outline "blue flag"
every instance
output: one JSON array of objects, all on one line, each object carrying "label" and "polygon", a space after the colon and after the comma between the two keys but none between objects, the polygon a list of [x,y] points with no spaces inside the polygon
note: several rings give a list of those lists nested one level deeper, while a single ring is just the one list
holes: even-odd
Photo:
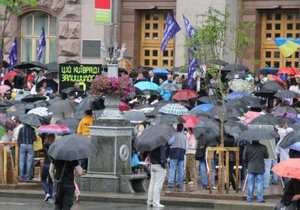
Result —
[{"label": "blue flag", "polygon": [[173,16],[169,12],[168,14],[164,31],[164,34],[161,45],[161,50],[164,51],[167,45],[168,41],[174,37],[177,32],[181,30],[180,26],[179,25]]},{"label": "blue flag", "polygon": [[39,62],[42,56],[43,50],[46,44],[45,33],[44,27],[42,27],[42,32],[40,36],[37,50],[37,59]]},{"label": "blue flag", "polygon": [[186,32],[189,38],[190,38],[196,35],[197,33],[197,32],[194,28],[190,23],[188,19],[183,15],[184,22],[186,30]]},{"label": "blue flag", "polygon": [[13,44],[12,42],[11,50],[9,55],[9,59],[10,63],[9,65],[10,67],[14,66],[17,62],[17,40],[15,37]]}]

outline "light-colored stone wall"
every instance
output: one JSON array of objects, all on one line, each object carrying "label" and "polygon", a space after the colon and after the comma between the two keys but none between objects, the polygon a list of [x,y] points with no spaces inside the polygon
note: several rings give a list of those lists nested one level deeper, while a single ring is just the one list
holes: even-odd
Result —
[{"label": "light-colored stone wall", "polygon": [[[176,39],[175,54],[175,68],[186,64],[187,60],[185,46],[184,48],[185,42],[185,37],[186,33],[183,19],[182,14],[189,20],[191,24],[195,27],[200,24],[200,18],[197,18],[197,15],[205,13],[210,6],[221,11],[225,11],[225,7],[229,4],[229,12],[234,15],[231,18],[232,21],[236,21],[236,12],[237,14],[236,0],[208,0],[204,1],[194,0],[177,0],[176,9],[176,19],[180,26],[182,30],[176,34],[175,39]],[[224,55],[224,59],[228,62],[232,62],[235,55],[231,52],[227,52],[227,55]],[[234,35],[229,33],[228,35],[230,39],[234,39]]]}]

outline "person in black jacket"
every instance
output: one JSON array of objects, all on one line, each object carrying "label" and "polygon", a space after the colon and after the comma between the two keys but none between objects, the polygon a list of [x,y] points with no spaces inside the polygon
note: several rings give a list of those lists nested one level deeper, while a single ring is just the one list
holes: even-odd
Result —
[{"label": "person in black jacket", "polygon": [[293,202],[295,207],[296,205],[297,209],[300,209],[300,180],[298,179],[290,179],[284,189],[284,194],[283,194],[281,202],[285,204],[287,206],[291,204]]},{"label": "person in black jacket", "polygon": [[151,169],[151,177],[148,191],[148,195],[147,206],[151,207],[152,206],[156,208],[162,208],[165,206],[161,204],[160,203],[160,195],[165,178],[166,174],[166,154],[165,147],[162,145],[155,149],[150,152],[149,157],[150,155]]},{"label": "person in black jacket", "polygon": [[265,168],[264,163],[264,159],[268,159],[269,157],[268,151],[266,146],[261,144],[257,140],[253,140],[251,144],[247,145],[244,150],[243,156],[243,160],[248,170],[247,179],[247,202],[252,202],[255,183],[257,184],[257,198],[258,202],[265,202],[263,198],[263,194],[264,184],[263,182],[264,178],[264,174]]}]

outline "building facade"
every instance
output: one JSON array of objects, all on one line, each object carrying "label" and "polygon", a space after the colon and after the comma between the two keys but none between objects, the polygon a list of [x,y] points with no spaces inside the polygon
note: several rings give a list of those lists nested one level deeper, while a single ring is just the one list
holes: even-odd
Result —
[{"label": "building facade", "polygon": [[[229,21],[237,25],[239,21],[255,23],[255,28],[249,35],[254,41],[253,45],[247,49],[243,63],[255,71],[265,66],[278,67],[289,65],[298,68],[300,60],[299,52],[294,53],[291,57],[285,58],[274,43],[274,38],[281,37],[300,38],[300,0],[294,0],[210,0],[204,1],[193,0],[111,0],[118,4],[117,9],[118,22],[114,26],[117,30],[118,44],[126,43],[125,57],[131,58],[133,67],[146,66],[171,69],[187,64],[187,59],[185,45],[186,34],[182,16],[186,16],[194,27],[199,23],[197,15],[205,13],[210,6],[222,11],[226,8],[231,15]],[[104,63],[101,57],[100,47],[102,42],[109,46],[112,40],[112,25],[95,24],[95,0],[39,0],[39,6],[33,8],[27,7],[21,8],[21,14],[11,17],[4,35],[4,57],[7,59],[13,40],[17,37],[18,47],[18,61],[35,61],[37,46],[42,26],[44,26],[46,35],[46,47],[41,60],[42,63],[55,62],[64,62],[68,60],[76,60],[81,63],[94,64]],[[182,30],[169,42],[164,53],[160,49],[160,45],[163,35],[165,21],[168,13],[173,13]],[[221,58],[230,63],[234,62],[234,53],[228,50]],[[235,34],[229,31],[227,36],[231,43],[235,41]]]}]

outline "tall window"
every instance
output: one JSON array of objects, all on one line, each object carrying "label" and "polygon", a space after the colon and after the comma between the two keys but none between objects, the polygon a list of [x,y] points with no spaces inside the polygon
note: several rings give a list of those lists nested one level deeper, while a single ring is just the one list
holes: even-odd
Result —
[{"label": "tall window", "polygon": [[162,68],[171,69],[173,66],[173,38],[169,41],[165,51],[160,51],[160,47],[163,36],[164,31],[164,27],[167,16],[167,11],[151,11],[142,13],[141,45],[140,64],[143,66],[157,67]]},{"label": "tall window", "polygon": [[55,17],[54,17],[49,14],[42,12],[31,12],[24,15],[21,20],[21,61],[37,61],[37,49],[39,40],[42,30],[42,26],[44,26],[46,39],[46,45],[43,51],[43,54],[40,62],[45,63],[52,62],[56,61],[56,21]]},{"label": "tall window", "polygon": [[271,67],[276,67],[291,66],[296,68],[300,68],[300,57],[299,55],[300,49],[289,57],[287,58],[282,55],[273,40],[278,37],[289,38],[300,39],[300,14],[299,10],[279,10],[277,11],[264,11],[262,15],[262,25],[261,48],[261,53],[262,67],[266,66]]}]

